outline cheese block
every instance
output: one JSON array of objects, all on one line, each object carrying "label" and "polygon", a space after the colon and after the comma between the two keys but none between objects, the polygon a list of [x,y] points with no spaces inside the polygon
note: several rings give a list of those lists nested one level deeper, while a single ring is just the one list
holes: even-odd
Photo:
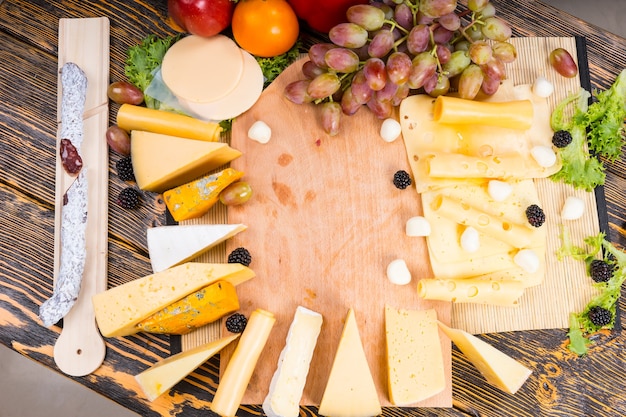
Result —
[{"label": "cheese block", "polygon": [[230,184],[244,176],[243,172],[237,171],[231,168],[227,168],[219,172],[204,176],[198,179],[169,190],[163,193],[163,198],[170,213],[176,222],[200,217],[206,213],[219,199],[219,194]]},{"label": "cheese block", "polygon": [[501,102],[483,102],[476,100],[472,100],[449,96],[440,96],[435,99],[433,111],[433,119],[435,122],[448,124],[476,124],[509,128],[523,130],[529,129],[532,125],[533,119],[533,103],[529,100],[521,100]]},{"label": "cheese block", "polygon": [[217,353],[222,349],[240,336],[239,334],[234,334],[177,354],[160,361],[134,377],[141,387],[149,401],[153,401],[166,392]]},{"label": "cheese block", "polygon": [[138,330],[152,333],[165,334],[186,334],[202,326],[209,324],[230,313],[236,312],[240,308],[238,297],[234,285],[227,281],[219,281],[188,295],[182,299],[171,304],[137,324]]},{"label": "cheese block", "polygon": [[147,229],[147,242],[151,265],[154,272],[158,272],[193,259],[247,228],[244,224],[199,224],[197,225],[176,225],[152,227]]},{"label": "cheese block", "polygon": [[237,346],[224,371],[210,407],[212,411],[223,417],[234,417],[238,409],[246,389],[251,378],[261,353],[265,345],[276,320],[274,314],[262,309],[257,309],[251,313],[245,329]]},{"label": "cheese block", "polygon": [[418,282],[417,291],[420,297],[427,300],[436,300],[460,303],[488,304],[493,305],[512,307],[519,305],[519,300],[524,292],[525,284],[520,280],[507,280],[491,279],[484,276],[480,278],[452,279],[423,279]]},{"label": "cheese block", "polygon": [[515,394],[522,386],[532,373],[532,371],[514,359],[475,336],[469,333],[459,329],[453,329],[439,322],[439,326],[444,332],[467,358],[481,373],[485,378],[487,382],[508,393]]},{"label": "cheese block", "polygon": [[238,84],[242,76],[244,67],[243,58],[241,50],[233,40],[223,35],[219,34],[211,37],[203,37],[195,35],[190,35],[183,38],[170,47],[164,55],[161,67],[161,72],[164,83],[175,96],[188,100],[199,102],[211,102],[224,97],[232,92]]},{"label": "cheese block", "polygon": [[406,310],[385,306],[385,327],[387,354],[388,385],[390,401],[396,406],[409,406],[431,397],[443,391],[446,386],[446,380],[443,357],[437,324],[436,310]]},{"label": "cheese block", "polygon": [[382,413],[380,402],[363,347],[353,309],[349,309],[329,376],[318,411],[320,415],[332,417],[367,417],[376,416]]},{"label": "cheese block", "polygon": [[304,307],[298,306],[288,332],[285,345],[279,357],[277,368],[271,380],[268,394],[263,403],[263,410],[268,417],[298,417],[300,411],[299,407],[314,351],[323,321],[322,315]]},{"label": "cheese block", "polygon": [[133,280],[100,293],[94,295],[92,299],[97,324],[103,336],[108,337],[126,336],[138,332],[136,324],[167,306],[204,287],[221,280],[228,281],[234,285],[238,285],[254,277],[254,271],[238,263],[213,264],[189,262],[164,271]]},{"label": "cheese block", "polygon": [[142,131],[131,131],[131,157],[137,185],[143,190],[155,192],[162,192],[195,179],[206,173],[227,163],[240,156],[241,152],[232,148],[225,143],[217,142],[202,141]]}]

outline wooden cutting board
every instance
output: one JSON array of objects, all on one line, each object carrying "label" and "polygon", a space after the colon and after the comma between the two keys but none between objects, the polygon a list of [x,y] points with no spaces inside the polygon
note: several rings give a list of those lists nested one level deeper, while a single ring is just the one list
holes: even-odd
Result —
[{"label": "wooden cutting board", "polygon": [[[421,213],[420,199],[413,189],[399,190],[391,183],[396,170],[410,171],[402,138],[387,144],[379,135],[381,122],[367,108],[362,108],[355,116],[342,118],[340,134],[329,137],[321,128],[319,106],[294,104],[283,98],[283,90],[289,82],[302,78],[302,60],[289,67],[264,92],[254,107],[236,119],[233,124],[231,145],[244,154],[230,165],[243,173],[255,193],[245,205],[228,208],[228,222],[248,224],[248,229],[227,241],[227,252],[242,245],[252,253],[252,267],[258,277],[237,288],[243,313],[247,315],[258,307],[275,313],[277,321],[256,368],[244,399],[243,404],[261,404],[265,397],[296,308],[300,304],[322,314],[324,321],[302,400],[302,405],[318,405],[323,393],[348,309],[354,309],[367,357],[383,405],[389,405],[386,384],[384,325],[384,304],[407,309],[436,308],[440,321],[450,322],[451,307],[449,303],[423,301],[416,295],[417,278],[431,276],[425,238],[408,238],[405,233],[405,223],[411,217]],[[442,337],[441,347],[445,359],[448,382],[446,391],[418,405],[444,407],[451,406],[451,347],[448,338]],[[405,260],[414,278],[407,286],[391,285],[386,276],[386,266],[397,257]],[[270,143],[260,144],[247,138],[248,128],[259,119],[271,126],[272,136]],[[221,369],[225,368],[232,352],[232,347],[222,352]]]}]

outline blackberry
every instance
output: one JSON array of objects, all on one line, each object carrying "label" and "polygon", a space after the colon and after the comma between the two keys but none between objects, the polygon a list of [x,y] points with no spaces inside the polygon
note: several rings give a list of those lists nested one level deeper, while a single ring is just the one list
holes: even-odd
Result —
[{"label": "blackberry", "polygon": [[598,259],[594,259],[590,264],[590,275],[594,282],[606,282],[610,280],[612,276],[613,272],[613,267],[605,261]]},{"label": "blackberry", "polygon": [[234,313],[226,319],[225,325],[227,330],[232,333],[242,333],[245,329],[247,325],[247,318],[243,314],[239,313]]},{"label": "blackberry", "polygon": [[545,214],[541,208],[537,204],[533,204],[528,206],[525,213],[529,223],[534,227],[540,227],[545,221]]},{"label": "blackberry", "polygon": [[599,306],[595,306],[590,308],[587,314],[590,321],[596,326],[600,327],[608,325],[612,320],[612,313],[608,310]]},{"label": "blackberry", "polygon": [[123,181],[135,181],[135,177],[133,168],[130,156],[126,156],[116,161],[116,167],[119,178]]},{"label": "blackberry", "polygon": [[131,187],[127,187],[121,191],[118,197],[117,202],[122,208],[128,209],[132,209],[136,208],[139,204],[140,200],[140,196],[138,191]]},{"label": "blackberry", "polygon": [[252,259],[249,251],[242,247],[240,247],[233,250],[228,256],[228,263],[239,263],[247,267],[250,265]]},{"label": "blackberry", "polygon": [[403,170],[399,170],[394,174],[393,181],[394,185],[399,189],[405,189],[411,185],[412,181],[410,176],[407,172]]},{"label": "blackberry", "polygon": [[572,142],[572,138],[571,134],[567,131],[563,130],[558,130],[560,131],[555,132],[553,136],[552,141],[553,145],[557,147],[558,148],[563,148],[570,144]]}]

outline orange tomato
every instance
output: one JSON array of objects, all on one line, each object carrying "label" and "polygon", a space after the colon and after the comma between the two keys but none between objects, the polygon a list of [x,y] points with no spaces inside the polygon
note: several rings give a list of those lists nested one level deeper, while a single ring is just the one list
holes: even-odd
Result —
[{"label": "orange tomato", "polygon": [[240,0],[237,4],[233,16],[231,26],[234,38],[240,47],[253,55],[261,57],[272,57],[287,52],[297,41],[299,34],[299,23],[294,11],[286,0]]}]

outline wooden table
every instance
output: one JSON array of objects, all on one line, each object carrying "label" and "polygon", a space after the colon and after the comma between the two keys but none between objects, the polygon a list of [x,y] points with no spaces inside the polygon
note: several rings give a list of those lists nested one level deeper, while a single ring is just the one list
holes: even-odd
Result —
[{"label": "wooden table", "polygon": [[[64,17],[109,17],[111,24],[111,80],[124,79],[123,64],[127,48],[152,33],[162,36],[175,33],[167,22],[166,1],[93,0],[89,1],[0,0],[0,193],[4,213],[0,229],[0,343],[58,372],[51,353],[60,331],[59,326],[48,329],[41,326],[37,316],[38,307],[52,292],[55,145],[57,92],[57,49],[58,19]],[[621,328],[598,337],[598,342],[585,358],[576,357],[565,348],[565,329],[504,333],[483,335],[483,339],[533,368],[533,376],[514,397],[486,385],[476,370],[457,350],[453,350],[453,387],[454,409],[387,409],[386,415],[441,416],[601,416],[626,416],[626,336]],[[170,339],[166,336],[139,334],[132,337],[108,339],[105,363],[95,373],[74,380],[143,416],[170,415],[198,415],[196,409],[207,410],[216,386],[216,361],[210,361],[176,387],[176,396],[157,403],[149,404],[137,389],[132,376],[170,354]],[[607,88],[626,64],[626,40],[537,1],[497,1],[498,12],[514,26],[514,36],[586,36],[592,87]],[[156,196],[145,200],[140,210],[128,211],[118,207],[114,200],[124,185],[113,175],[109,187],[109,287],[151,273],[145,238],[145,228],[166,223],[164,203]],[[626,159],[622,158],[608,167],[605,191],[609,222],[608,239],[618,247],[626,248]],[[245,407],[244,411],[258,415],[261,407]],[[623,313],[626,303],[623,289],[620,308]],[[109,118],[112,124],[116,108],[112,104]],[[110,160],[112,174],[117,156],[112,154]],[[304,409],[314,415],[315,409]]]}]

